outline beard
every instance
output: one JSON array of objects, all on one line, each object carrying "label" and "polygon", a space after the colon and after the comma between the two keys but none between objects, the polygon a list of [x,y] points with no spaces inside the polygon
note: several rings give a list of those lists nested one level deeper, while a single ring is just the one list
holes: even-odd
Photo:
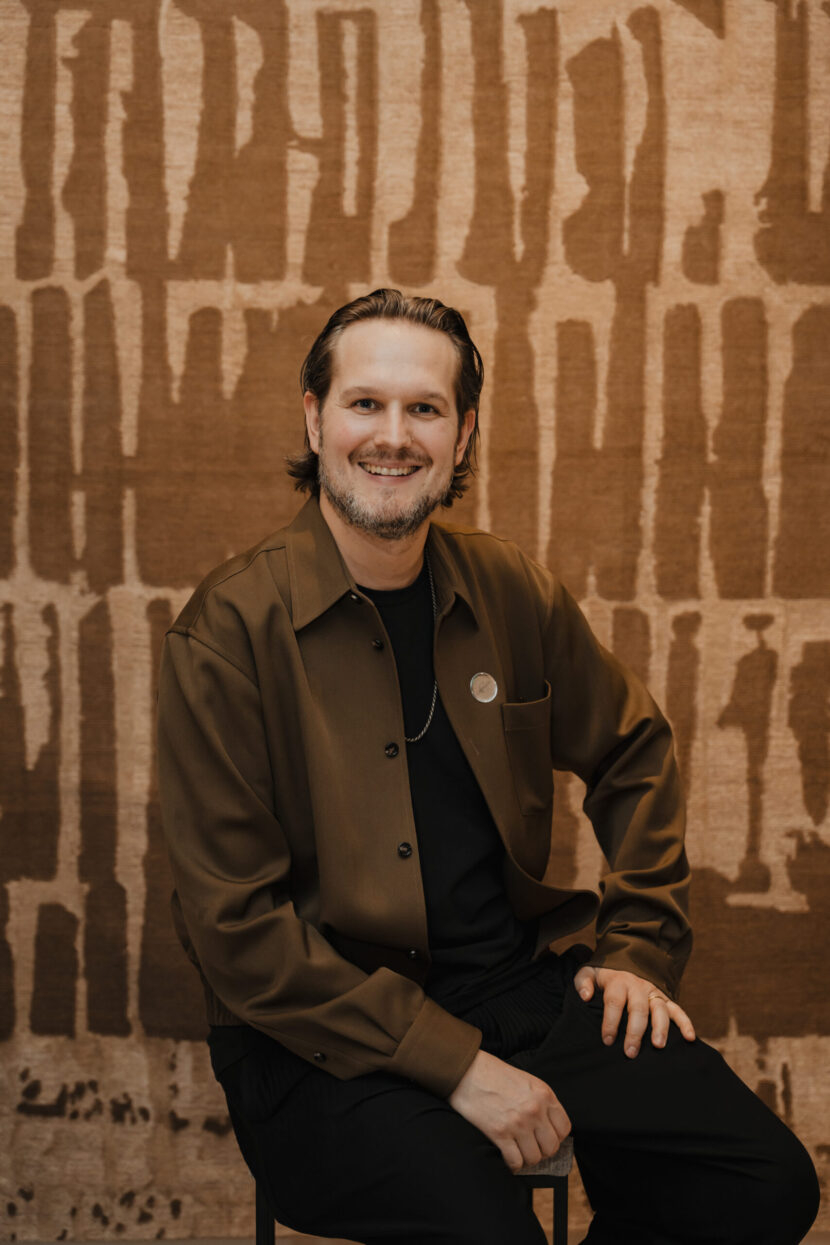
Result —
[{"label": "beard", "polygon": [[[318,481],[321,491],[346,523],[364,532],[390,541],[403,539],[415,533],[438,506],[448,506],[451,502],[451,485],[455,466],[451,464],[445,480],[437,480],[431,490],[405,504],[390,498],[389,505],[380,497],[373,505],[351,492],[328,470],[324,450],[324,437],[321,425],[319,441],[318,468]],[[382,456],[375,453],[372,457],[377,461],[382,461]],[[407,462],[411,464],[422,461],[410,457]],[[401,455],[395,455],[395,461],[401,466]]]}]

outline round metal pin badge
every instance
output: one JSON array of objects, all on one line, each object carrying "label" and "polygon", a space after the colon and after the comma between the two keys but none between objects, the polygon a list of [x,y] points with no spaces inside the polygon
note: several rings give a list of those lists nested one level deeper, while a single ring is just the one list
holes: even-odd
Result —
[{"label": "round metal pin badge", "polygon": [[471,677],[470,684],[470,690],[474,698],[481,703],[489,703],[495,698],[498,692],[498,686],[495,678],[487,672],[478,672]]}]

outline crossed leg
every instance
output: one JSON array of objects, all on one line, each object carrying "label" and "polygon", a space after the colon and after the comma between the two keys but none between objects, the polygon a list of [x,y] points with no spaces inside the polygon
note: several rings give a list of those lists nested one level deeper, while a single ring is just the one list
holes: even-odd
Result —
[{"label": "crossed leg", "polygon": [[552,1085],[573,1122],[575,1156],[595,1215],[585,1245],[703,1245],[795,1245],[804,1238],[817,1213],[819,1193],[814,1166],[799,1140],[732,1071],[717,1051],[700,1040],[688,1044],[673,1025],[666,1047],[660,1051],[645,1040],[636,1059],[623,1054],[622,1032],[612,1047],[601,1045],[602,996],[583,1003],[573,986],[566,991],[561,1018],[537,1050],[522,1058],[522,1066]]},{"label": "crossed leg", "polygon": [[[715,1050],[699,1040],[688,1044],[675,1029],[663,1051],[645,1043],[634,1061],[622,1053],[622,1037],[610,1048],[601,1043],[602,997],[584,1003],[569,984],[559,1016],[534,1048],[510,1056],[510,1060],[551,1084],[572,1120],[576,1158],[595,1215],[585,1245],[797,1245],[818,1213],[818,1183],[809,1156],[791,1131],[744,1085]],[[520,1181],[506,1167],[496,1146],[441,1099],[401,1077],[378,1073],[341,1081],[310,1064],[290,1090],[272,1068],[288,1053],[263,1035],[255,1049],[220,1074],[240,1150],[282,1224],[302,1232],[378,1245],[541,1245],[545,1240]]]}]

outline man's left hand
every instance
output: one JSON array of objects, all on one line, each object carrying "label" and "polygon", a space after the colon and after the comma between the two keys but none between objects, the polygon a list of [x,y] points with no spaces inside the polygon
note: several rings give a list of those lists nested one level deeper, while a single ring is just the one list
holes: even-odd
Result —
[{"label": "man's left hand", "polygon": [[687,1041],[695,1040],[694,1026],[688,1015],[651,982],[627,971],[593,967],[585,964],[575,975],[574,984],[581,997],[587,1001],[592,997],[597,986],[602,990],[604,1005],[602,1040],[607,1045],[611,1045],[616,1037],[623,1012],[627,1008],[628,1019],[624,1043],[625,1054],[633,1059],[639,1052],[642,1038],[650,1022],[652,1044],[656,1047],[664,1047],[666,1041],[670,1022],[674,1021]]}]

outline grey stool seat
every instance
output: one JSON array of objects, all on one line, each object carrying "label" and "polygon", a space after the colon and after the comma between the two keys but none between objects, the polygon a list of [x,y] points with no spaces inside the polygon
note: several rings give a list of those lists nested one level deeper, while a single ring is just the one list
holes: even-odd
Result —
[{"label": "grey stool seat", "polygon": [[[553,1214],[553,1245],[567,1245],[568,1219],[568,1178],[573,1162],[573,1141],[569,1135],[561,1144],[556,1154],[534,1165],[527,1165],[516,1173],[517,1178],[524,1182],[530,1200],[533,1188],[552,1188],[554,1201]],[[257,1184],[256,1191],[256,1245],[274,1245],[275,1236],[274,1221],[264,1196]]]}]

